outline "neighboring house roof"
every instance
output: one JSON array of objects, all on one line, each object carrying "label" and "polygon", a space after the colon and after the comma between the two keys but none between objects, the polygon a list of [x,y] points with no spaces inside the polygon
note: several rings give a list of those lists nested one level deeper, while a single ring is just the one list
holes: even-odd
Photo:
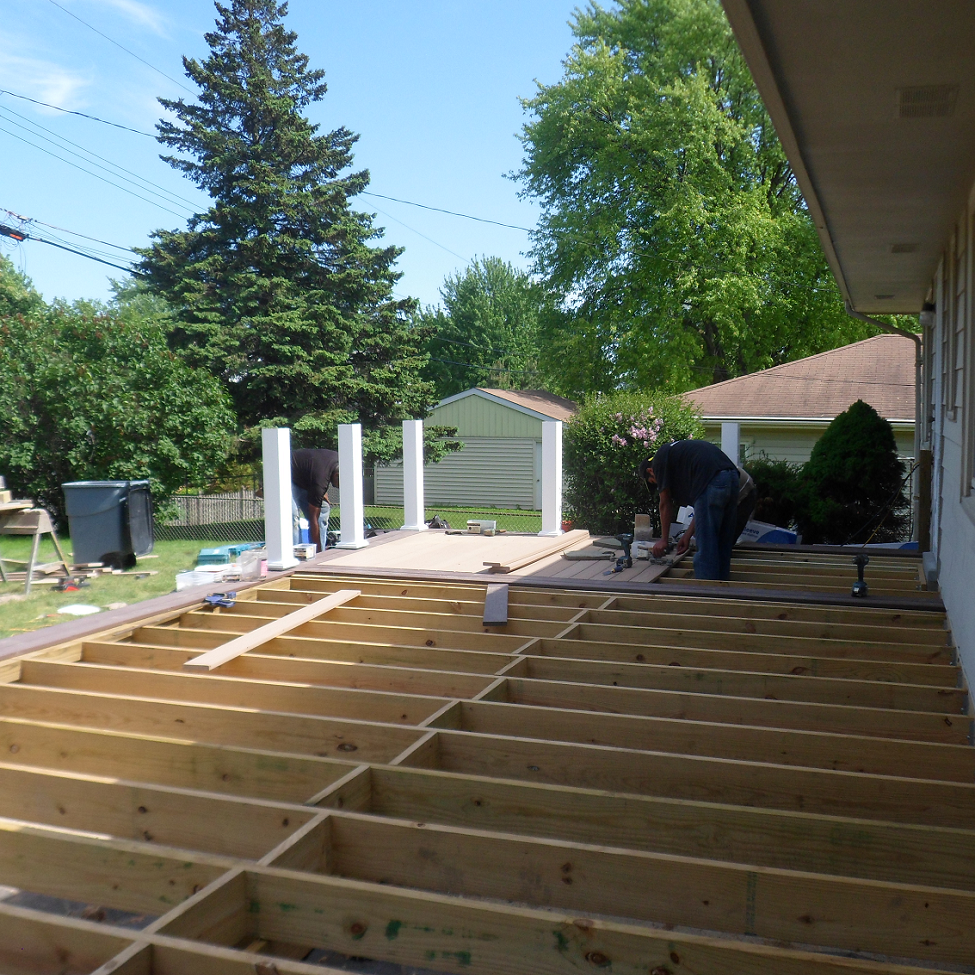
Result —
[{"label": "neighboring house roof", "polygon": [[829,351],[682,394],[701,410],[705,419],[831,419],[843,412],[858,399],[864,400],[888,420],[914,421],[915,411],[915,344],[903,336],[884,334]]},{"label": "neighboring house roof", "polygon": [[501,404],[548,419],[567,421],[577,413],[579,407],[573,401],[560,397],[543,390],[512,390],[485,388],[473,388],[446,398],[440,402],[439,406],[473,395],[496,401],[502,401]]}]

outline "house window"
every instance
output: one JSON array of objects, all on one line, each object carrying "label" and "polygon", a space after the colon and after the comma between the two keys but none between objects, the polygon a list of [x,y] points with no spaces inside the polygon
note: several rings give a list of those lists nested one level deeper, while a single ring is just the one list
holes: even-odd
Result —
[{"label": "house window", "polygon": [[967,220],[961,223],[958,229],[955,252],[953,324],[952,349],[953,355],[952,362],[951,393],[950,408],[956,411],[964,408],[965,367],[967,312]]},{"label": "house window", "polygon": [[943,291],[945,300],[937,303],[941,314],[941,346],[940,353],[941,403],[944,410],[946,419],[953,419],[952,411],[953,393],[951,388],[952,364],[954,360],[952,339],[954,334],[954,317],[955,305],[952,299],[954,294],[955,258],[955,235],[952,234],[944,260],[944,272],[939,283]]}]

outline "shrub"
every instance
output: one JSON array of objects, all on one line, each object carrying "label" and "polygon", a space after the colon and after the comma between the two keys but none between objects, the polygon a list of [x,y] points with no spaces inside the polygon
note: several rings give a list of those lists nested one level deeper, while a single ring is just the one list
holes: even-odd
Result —
[{"label": "shrub", "polygon": [[614,534],[632,529],[635,514],[641,512],[656,515],[656,501],[636,474],[639,463],[654,453],[659,446],[671,440],[700,437],[703,430],[698,414],[678,397],[655,397],[639,393],[617,393],[587,404],[566,426],[564,440],[565,509],[574,526],[602,534]]},{"label": "shrub", "polygon": [[797,518],[802,507],[803,489],[803,465],[780,460],[773,460],[763,456],[753,460],[748,460],[742,465],[755,481],[757,492],[756,508],[752,518],[756,520],[788,528]]},{"label": "shrub", "polygon": [[900,537],[907,519],[903,511],[907,501],[904,491],[904,465],[898,458],[895,438],[890,424],[865,402],[859,400],[833,420],[813,449],[809,462],[804,467],[803,510],[799,517],[804,542],[841,544],[864,542],[873,534],[873,541],[892,541]]}]

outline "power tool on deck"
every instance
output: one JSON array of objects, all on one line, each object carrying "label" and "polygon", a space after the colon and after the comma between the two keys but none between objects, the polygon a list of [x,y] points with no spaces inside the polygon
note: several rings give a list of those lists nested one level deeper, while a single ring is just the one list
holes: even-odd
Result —
[{"label": "power tool on deck", "polygon": [[621,533],[615,536],[622,546],[622,553],[617,559],[615,565],[611,570],[607,570],[606,575],[622,572],[624,569],[631,568],[633,564],[631,549],[633,538],[632,534]]},{"label": "power tool on deck", "polygon": [[853,564],[857,567],[858,575],[858,580],[852,584],[851,596],[856,597],[866,597],[868,594],[868,587],[864,579],[864,568],[869,562],[869,557],[863,554],[859,554],[853,560]]}]

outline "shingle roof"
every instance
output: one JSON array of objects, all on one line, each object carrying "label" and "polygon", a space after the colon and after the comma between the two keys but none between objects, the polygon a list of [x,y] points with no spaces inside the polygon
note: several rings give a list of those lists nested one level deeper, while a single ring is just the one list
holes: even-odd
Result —
[{"label": "shingle roof", "polygon": [[764,418],[815,419],[836,417],[858,399],[864,400],[888,420],[913,420],[915,409],[914,342],[902,336],[884,334],[789,363],[684,393],[684,397],[694,403],[706,418]]},{"label": "shingle roof", "polygon": [[508,401],[514,404],[534,411],[540,414],[559,420],[566,421],[572,418],[579,410],[575,402],[555,395],[543,390],[511,390],[479,387],[480,391]]}]

